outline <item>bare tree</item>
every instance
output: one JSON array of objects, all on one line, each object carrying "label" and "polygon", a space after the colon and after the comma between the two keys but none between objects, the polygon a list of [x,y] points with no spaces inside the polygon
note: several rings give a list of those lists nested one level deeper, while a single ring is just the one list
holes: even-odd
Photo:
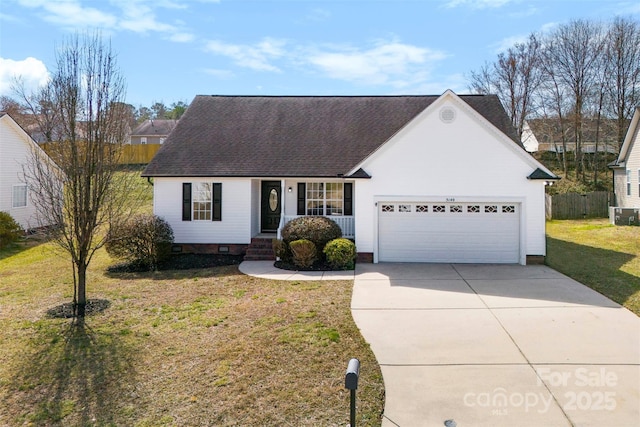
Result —
[{"label": "bare tree", "polygon": [[567,89],[566,94],[570,97],[572,108],[571,112],[573,139],[575,146],[575,156],[576,176],[580,176],[584,182],[585,177],[584,172],[585,168],[583,152],[583,126],[586,107],[589,101],[589,95],[593,93],[593,89],[598,81],[599,69],[598,65],[599,59],[602,54],[604,41],[601,26],[587,21],[577,20],[560,26],[549,37],[546,50],[548,69],[557,83]]},{"label": "bare tree", "polygon": [[36,140],[42,142],[49,142],[56,141],[61,137],[60,130],[60,124],[59,113],[53,102],[52,85],[46,85],[40,88],[35,93],[27,91],[23,80],[17,78],[13,83],[12,90],[19,98],[27,111],[28,116],[35,126],[29,126],[30,135]]},{"label": "bare tree", "polygon": [[96,251],[105,244],[109,227],[116,225],[130,215],[129,201],[133,175],[120,172],[118,167],[123,145],[126,141],[127,117],[124,110],[125,83],[117,68],[115,56],[109,45],[103,43],[99,34],[71,37],[57,53],[57,69],[44,93],[45,99],[58,114],[56,125],[60,133],[60,140],[48,146],[48,154],[57,166],[54,172],[36,151],[25,171],[25,176],[32,189],[32,200],[43,223],[57,224],[49,229],[52,238],[71,258],[73,269],[74,297],[74,314],[78,324],[84,324],[86,302],[87,269]]},{"label": "bare tree", "polygon": [[533,33],[525,43],[518,43],[508,49],[506,53],[500,53],[496,62],[492,64],[486,64],[477,72],[471,72],[471,88],[474,92],[485,94],[492,93],[498,95],[510,118],[513,125],[521,138],[523,132],[524,124],[531,111],[535,92],[541,81],[540,54],[540,43]]},{"label": "bare tree", "polygon": [[609,27],[606,39],[606,48],[607,76],[605,88],[609,94],[612,113],[617,122],[617,141],[621,145],[623,141],[629,121],[636,107],[640,102],[640,26],[637,21],[620,17],[616,17]]}]

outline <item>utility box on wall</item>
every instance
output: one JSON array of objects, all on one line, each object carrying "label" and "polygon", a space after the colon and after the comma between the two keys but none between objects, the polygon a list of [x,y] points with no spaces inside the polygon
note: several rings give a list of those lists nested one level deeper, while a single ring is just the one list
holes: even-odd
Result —
[{"label": "utility box on wall", "polygon": [[617,225],[633,225],[637,226],[640,225],[640,208],[630,208],[610,207],[609,212],[609,218],[611,223]]}]

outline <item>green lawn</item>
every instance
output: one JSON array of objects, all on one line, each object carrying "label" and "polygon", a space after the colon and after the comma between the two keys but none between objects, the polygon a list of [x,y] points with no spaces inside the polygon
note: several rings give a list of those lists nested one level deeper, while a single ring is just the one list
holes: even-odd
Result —
[{"label": "green lawn", "polygon": [[594,219],[590,220],[557,220],[547,222],[547,254],[546,263],[553,268],[575,279],[619,303],[640,316],[640,227],[613,226],[605,219]]},{"label": "green lawn", "polygon": [[[0,425],[95,426],[320,426],[346,425],[349,420],[349,392],[343,387],[347,363],[352,356],[361,359],[361,374],[358,393],[358,426],[380,426],[384,400],[382,375],[375,357],[351,318],[350,304],[353,281],[294,282],[265,280],[242,275],[235,266],[150,273],[107,273],[106,268],[115,262],[101,249],[89,268],[87,291],[89,299],[107,300],[109,308],[86,319],[86,329],[70,328],[70,320],[48,318],[47,310],[71,301],[73,293],[70,260],[56,252],[54,244],[29,240],[0,253]],[[142,211],[150,211],[151,187],[142,179],[137,183],[144,194],[139,200]]]}]

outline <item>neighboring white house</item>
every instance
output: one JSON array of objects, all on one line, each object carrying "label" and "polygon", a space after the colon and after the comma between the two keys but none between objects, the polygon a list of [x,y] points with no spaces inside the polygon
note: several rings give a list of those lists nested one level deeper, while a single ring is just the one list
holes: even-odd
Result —
[{"label": "neighboring white house", "polygon": [[461,95],[448,91],[440,96],[301,97],[253,97],[197,96],[142,175],[154,179],[154,212],[172,224],[176,242],[185,250],[242,253],[256,236],[276,236],[287,221],[301,215],[325,215],[338,222],[346,236],[355,240],[360,261],[487,263],[515,263],[540,262],[546,254],[545,233],[545,185],[558,178],[525,151],[496,95]]},{"label": "neighboring white house", "polygon": [[534,133],[526,120],[523,125],[523,130],[521,138],[522,143],[526,151],[530,153],[539,151],[539,142],[536,137]]},{"label": "neighboring white house", "polygon": [[[637,107],[627,132],[618,157],[609,167],[613,170],[614,181],[615,204],[611,209],[610,218],[614,221],[615,208],[640,209],[640,107]],[[637,211],[634,218],[637,222]],[[635,214],[632,212],[625,216]]]},{"label": "neighboring white house", "polygon": [[44,158],[49,159],[32,139],[8,114],[0,112],[0,211],[7,212],[26,230],[45,225],[39,222],[36,213],[36,209],[31,200],[30,189],[22,177],[23,167],[31,160],[32,150],[39,150]]}]

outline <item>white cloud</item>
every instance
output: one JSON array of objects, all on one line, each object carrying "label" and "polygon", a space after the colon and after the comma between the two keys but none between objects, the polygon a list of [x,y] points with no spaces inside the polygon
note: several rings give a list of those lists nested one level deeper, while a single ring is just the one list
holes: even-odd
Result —
[{"label": "white cloud", "polygon": [[445,3],[445,7],[450,8],[462,7],[466,7],[474,9],[479,9],[498,8],[503,6],[512,1],[510,0],[449,0]]},{"label": "white cloud", "polygon": [[201,70],[206,74],[213,76],[220,79],[229,79],[235,76],[233,72],[229,70],[217,69],[208,68],[208,69]]},{"label": "white cloud", "polygon": [[83,7],[79,0],[19,0],[20,4],[26,7],[33,8],[41,8],[45,13],[42,18],[49,22],[60,25],[66,28],[85,28],[89,27],[106,28],[111,28],[116,24],[117,20],[115,16],[92,7]]},{"label": "white cloud", "polygon": [[20,61],[2,58],[0,56],[0,95],[10,95],[12,85],[17,77],[21,79],[24,84],[27,91],[35,90],[47,83],[49,78],[49,74],[44,63],[36,58],[30,57]]},{"label": "white cloud", "polygon": [[[155,12],[156,8],[177,9],[186,9],[189,3],[171,0],[111,0],[107,2],[92,2],[93,7],[85,7],[80,0],[18,0],[21,5],[29,8],[41,10],[44,20],[70,30],[93,28],[110,31],[125,30],[142,34],[153,32],[164,34],[167,40],[183,43],[194,40],[194,35],[179,26],[159,21]],[[107,6],[111,8],[110,12],[106,11]]]},{"label": "white cloud", "polygon": [[397,88],[401,88],[413,85],[428,78],[428,74],[435,63],[447,57],[443,52],[401,43],[397,41],[384,42],[379,41],[371,48],[363,50],[349,47],[335,48],[325,52],[317,51],[311,53],[307,59],[308,63],[325,73],[331,78],[364,84],[373,85],[389,84]]},{"label": "white cloud", "polygon": [[507,37],[496,43],[490,46],[496,54],[506,52],[509,48],[513,47],[517,43],[521,43],[519,44],[525,43],[528,39],[529,35],[516,35]]},{"label": "white cloud", "polygon": [[188,33],[177,32],[169,36],[168,39],[173,42],[181,43],[185,43],[193,41],[195,38],[194,34]]},{"label": "white cloud", "polygon": [[271,63],[271,61],[282,57],[286,54],[285,47],[286,41],[270,38],[265,38],[255,45],[232,44],[217,40],[212,40],[206,43],[205,47],[205,51],[231,58],[237,65],[259,71],[280,72],[279,68]]}]

